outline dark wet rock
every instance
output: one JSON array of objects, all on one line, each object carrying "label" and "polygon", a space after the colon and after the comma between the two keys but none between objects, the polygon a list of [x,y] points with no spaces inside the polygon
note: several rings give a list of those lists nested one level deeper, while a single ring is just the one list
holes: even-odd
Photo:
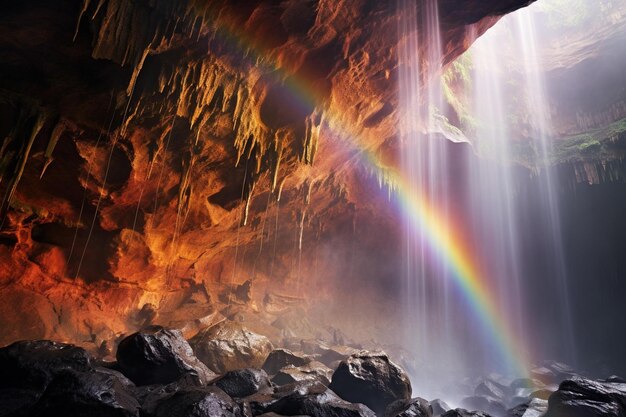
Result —
[{"label": "dark wet rock", "polygon": [[296,393],[302,396],[305,396],[313,392],[317,392],[321,389],[325,389],[320,387],[320,383],[316,381],[304,381],[300,382],[277,387],[274,392],[266,391],[259,392],[243,399],[239,401],[242,409],[249,409],[254,416],[268,412],[271,406],[283,397]]},{"label": "dark wet rock", "polygon": [[190,340],[191,345],[198,358],[212,370],[219,373],[223,373],[233,370],[245,368],[260,368],[263,364],[274,347],[267,337],[251,332],[238,323],[226,321],[218,324],[202,331]]},{"label": "dark wet rock", "polygon": [[252,368],[244,368],[246,369],[237,370],[228,372],[213,383],[231,397],[238,398],[248,397],[260,391],[270,389],[270,382],[267,373],[263,370]]},{"label": "dark wet rock", "polygon": [[185,375],[173,383],[163,385],[161,384],[147,385],[136,387],[135,392],[136,397],[142,407],[142,413],[148,416],[151,416],[159,406],[162,401],[170,397],[174,394],[180,391],[194,390],[194,389],[204,387],[193,376]]},{"label": "dark wet rock", "polygon": [[313,361],[305,365],[297,367],[291,366],[284,367],[272,378],[272,382],[277,385],[283,385],[310,380],[318,381],[327,386],[329,386],[333,371],[321,362]]},{"label": "dark wet rock", "polygon": [[[284,417],[276,413],[270,412],[269,413],[265,413],[259,416],[260,417]],[[309,417],[307,416],[291,416],[294,417]]]},{"label": "dark wet rock", "polygon": [[25,417],[31,415],[31,410],[38,400],[41,394],[39,391],[19,389],[0,389],[0,417]]},{"label": "dark wet rock", "polygon": [[550,396],[548,411],[545,417],[626,417],[626,384],[622,383],[592,381],[581,377],[575,377],[561,383],[558,390]]},{"label": "dark wet rock", "polygon": [[255,416],[266,413],[270,406],[280,399],[282,396],[269,392],[259,392],[254,394],[239,401],[240,407],[245,412],[250,412],[245,414],[247,415],[250,414]]},{"label": "dark wet rock", "polygon": [[488,414],[484,412],[478,411],[470,411],[463,409],[456,409],[454,410],[450,410],[444,413],[441,417],[493,417]]},{"label": "dark wet rock", "polygon": [[133,384],[118,372],[102,368],[98,368],[87,371],[64,371],[60,373],[52,380],[36,405],[32,414],[36,416],[49,416],[78,417],[86,416],[107,417],[134,417],[139,415],[140,406],[134,395],[132,388]]},{"label": "dark wet rock", "polygon": [[384,417],[433,417],[433,410],[429,402],[421,398],[415,398],[410,400],[399,400],[392,403],[387,407],[384,413]]},{"label": "dark wet rock", "polygon": [[266,411],[274,412],[280,415],[292,416],[297,415],[307,415],[313,417],[375,417],[375,413],[367,407],[362,404],[354,404],[341,399],[337,395],[322,384],[318,383],[306,385],[301,385],[291,392],[269,405]]},{"label": "dark wet rock", "polygon": [[170,395],[164,397],[152,412],[150,416],[157,417],[241,417],[242,415],[240,408],[228,395],[217,387],[207,387],[186,389],[177,391]]},{"label": "dark wet rock", "polygon": [[301,356],[287,349],[278,348],[272,351],[267,358],[261,368],[266,371],[270,375],[274,375],[280,371],[283,368],[290,365],[297,367],[305,365],[311,361],[311,357]]},{"label": "dark wet rock", "polygon": [[91,369],[91,358],[85,350],[77,346],[43,340],[38,341],[20,341],[0,349],[0,371],[3,375],[0,379],[0,388],[33,390],[38,391],[43,391],[51,380],[59,373],[67,370],[86,371]]},{"label": "dark wet rock", "polygon": [[542,400],[538,399],[533,399],[527,402],[519,405],[507,411],[506,417],[542,417],[546,411],[548,405],[547,401]]},{"label": "dark wet rock", "polygon": [[498,399],[490,397],[484,396],[472,396],[464,399],[461,403],[462,406],[467,409],[483,411],[495,417],[503,417],[506,413],[506,408],[502,401]]},{"label": "dark wet rock", "polygon": [[[341,416],[369,416],[374,414],[366,407],[361,405],[354,407],[349,403],[341,399],[324,385],[316,381],[305,381],[277,387],[274,392],[267,391],[254,394],[239,401],[242,410],[256,416],[272,412],[280,415]],[[317,400],[321,401],[316,404]]]},{"label": "dark wet rock", "polygon": [[489,379],[485,379],[477,386],[474,392],[475,396],[488,397],[493,398],[501,400],[505,399],[509,393],[509,388],[493,380]]},{"label": "dark wet rock", "polygon": [[184,375],[188,375],[195,379],[203,385],[216,377],[208,368],[195,357],[189,344],[183,337],[180,331],[167,329],[157,326],[152,326],[127,337],[120,342],[116,356],[119,368],[125,375],[138,385],[161,384],[166,384],[176,381]]},{"label": "dark wet rock", "polygon": [[445,402],[440,399],[436,399],[432,401],[431,400],[430,405],[434,416],[437,416],[443,414],[451,409],[451,407]]},{"label": "dark wet rock", "polygon": [[372,352],[362,351],[350,356],[342,362],[334,373],[329,388],[342,398],[353,403],[363,403],[377,413],[383,413],[386,407],[393,402],[399,400],[409,400],[411,396],[411,385],[408,377],[404,371],[391,361],[384,352]]}]

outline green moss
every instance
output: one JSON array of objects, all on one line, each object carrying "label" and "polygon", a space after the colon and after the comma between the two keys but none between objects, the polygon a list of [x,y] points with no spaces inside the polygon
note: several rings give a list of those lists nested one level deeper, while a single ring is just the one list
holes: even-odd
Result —
[{"label": "green moss", "polygon": [[578,146],[579,151],[583,152],[584,153],[591,153],[596,151],[600,149],[601,147],[601,143],[593,138],[579,145]]},{"label": "green moss", "polygon": [[470,106],[471,106],[470,100],[472,88],[472,75],[473,67],[472,54],[468,51],[455,60],[442,75],[441,83],[444,96],[448,104],[453,108],[457,115],[459,120],[459,128],[467,132],[476,130],[476,121],[472,114]]},{"label": "green moss", "polygon": [[626,140],[626,118],[612,124],[607,128],[607,132],[610,139],[614,141],[621,140]]},{"label": "green moss", "polygon": [[603,128],[596,129],[582,134],[561,138],[554,139],[555,146],[549,162],[556,163],[566,161],[596,159],[600,160],[613,158],[624,152],[620,148],[626,140],[626,119],[622,119]]}]

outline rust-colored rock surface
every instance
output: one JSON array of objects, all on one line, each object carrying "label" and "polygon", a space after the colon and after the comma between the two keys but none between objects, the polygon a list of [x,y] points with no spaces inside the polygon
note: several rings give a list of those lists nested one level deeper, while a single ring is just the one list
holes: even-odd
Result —
[{"label": "rust-colored rock surface", "polygon": [[[188,337],[224,319],[239,320],[277,339],[296,336],[317,338],[320,325],[310,325],[299,312],[315,301],[313,311],[330,311],[328,302],[359,282],[362,292],[349,289],[352,301],[388,290],[384,277],[392,273],[363,255],[374,250],[382,256],[394,253],[397,243],[388,237],[398,224],[368,169],[361,164],[360,151],[365,149],[393,163],[395,144],[396,87],[399,62],[396,54],[398,15],[397,3],[365,0],[306,0],[302,1],[146,0],[31,0],[2,5],[0,16],[0,191],[0,299],[1,345],[21,338],[51,338],[78,342],[106,356],[122,335],[148,324],[175,325]],[[475,33],[482,34],[503,14],[528,4],[525,0],[452,1],[439,1],[445,65],[467,49]]]}]

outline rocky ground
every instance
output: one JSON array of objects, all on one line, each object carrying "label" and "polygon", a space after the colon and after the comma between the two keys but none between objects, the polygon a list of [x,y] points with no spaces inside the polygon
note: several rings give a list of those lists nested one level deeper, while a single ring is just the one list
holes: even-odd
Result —
[{"label": "rocky ground", "polygon": [[610,417],[626,416],[626,381],[614,376],[602,381],[582,378],[565,365],[552,362],[532,370],[531,378],[508,381],[494,376],[479,381],[472,396],[466,398],[458,409],[451,409],[444,401],[436,399],[431,401],[414,396],[408,375],[382,351],[371,351],[314,340],[291,340],[289,346],[275,347],[267,337],[250,331],[237,322],[225,321],[201,331],[188,341],[180,331],[151,325],[120,340],[114,361],[96,358],[79,346],[45,340],[17,342],[0,349],[0,416],[205,417],[213,416],[234,417],[262,416],[363,417]]}]

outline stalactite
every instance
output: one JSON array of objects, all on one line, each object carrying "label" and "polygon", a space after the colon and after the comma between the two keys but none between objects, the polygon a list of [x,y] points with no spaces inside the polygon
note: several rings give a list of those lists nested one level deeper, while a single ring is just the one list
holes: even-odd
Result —
[{"label": "stalactite", "polygon": [[[204,127],[213,125],[218,116],[229,114],[232,120],[233,144],[236,153],[235,166],[252,162],[241,201],[245,203],[244,225],[247,223],[252,195],[256,183],[263,173],[269,173],[271,192],[276,192],[281,167],[286,158],[304,164],[313,164],[318,145],[323,116],[323,112],[319,109],[288,126],[272,129],[262,120],[259,110],[272,83],[282,82],[271,78],[259,82],[263,73],[274,69],[262,67],[257,60],[246,57],[246,51],[238,51],[240,60],[235,67],[210,51],[193,53],[180,59],[171,61],[158,59],[159,51],[166,51],[176,42],[180,42],[179,33],[195,41],[199,40],[210,47],[219,45],[217,15],[209,17],[206,5],[200,0],[155,0],[148,2],[129,2],[121,0],[100,0],[96,6],[92,0],[84,0],[77,21],[77,34],[83,18],[90,16],[95,27],[92,56],[97,59],[108,59],[132,69],[126,92],[130,109],[121,132],[126,132],[130,124],[136,120],[172,112],[189,120],[192,146],[198,145],[202,139]],[[192,192],[191,188],[193,161],[192,155],[184,164],[179,189],[178,203],[183,211]],[[156,76],[141,77],[142,69],[151,53],[156,57],[150,60],[151,68],[157,68]]]},{"label": "stalactite", "polygon": [[24,171],[31,153],[32,147],[37,136],[47,120],[47,115],[44,109],[40,108],[34,103],[16,100],[15,105],[17,108],[17,115],[10,133],[4,140],[0,154],[0,176],[3,181],[7,181],[7,188],[2,201],[2,211],[4,212],[11,203]]},{"label": "stalactite", "polygon": [[60,138],[65,132],[67,128],[66,122],[60,118],[57,122],[52,132],[47,145],[44,155],[45,159],[40,176],[41,179],[50,164],[53,160],[53,153],[56,146]]},{"label": "stalactite", "polygon": [[305,122],[306,124],[306,130],[303,149],[302,161],[308,164],[313,164],[318,145],[322,117],[321,112],[316,111],[312,115],[307,117]]},{"label": "stalactite", "polygon": [[282,194],[283,188],[285,184],[287,178],[285,176],[281,182],[279,187],[278,188],[277,198],[277,202],[280,202]]},{"label": "stalactite", "polygon": [[82,19],[90,4],[90,0],[83,0],[83,2],[79,14],[76,25],[75,32],[73,37],[73,41],[77,41],[76,40],[82,20]]}]

